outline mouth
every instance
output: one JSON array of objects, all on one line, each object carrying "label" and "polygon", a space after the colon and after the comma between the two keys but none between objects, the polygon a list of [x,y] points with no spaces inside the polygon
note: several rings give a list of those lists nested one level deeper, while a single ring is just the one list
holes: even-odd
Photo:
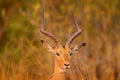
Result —
[{"label": "mouth", "polygon": [[58,69],[62,72],[68,72],[70,70],[70,66],[67,66],[63,68]]},{"label": "mouth", "polygon": [[71,68],[68,66],[65,67],[66,71],[67,70]]},{"label": "mouth", "polygon": [[66,67],[65,69],[70,69],[70,67]]},{"label": "mouth", "polygon": [[65,66],[64,68],[60,68],[60,70],[65,71],[70,70],[70,66]]}]

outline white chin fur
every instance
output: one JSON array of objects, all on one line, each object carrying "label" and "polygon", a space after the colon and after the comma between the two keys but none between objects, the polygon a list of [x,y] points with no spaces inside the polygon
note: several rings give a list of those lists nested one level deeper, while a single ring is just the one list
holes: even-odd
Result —
[{"label": "white chin fur", "polygon": [[67,67],[61,68],[59,68],[60,73],[61,72],[64,72],[70,69],[70,66]]}]

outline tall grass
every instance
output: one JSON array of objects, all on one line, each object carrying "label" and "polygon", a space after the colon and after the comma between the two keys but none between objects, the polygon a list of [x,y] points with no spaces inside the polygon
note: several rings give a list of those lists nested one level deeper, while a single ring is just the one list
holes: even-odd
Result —
[{"label": "tall grass", "polygon": [[[72,60],[78,64],[75,65],[79,65],[79,69],[85,77],[87,73],[88,73],[91,80],[120,80],[120,26],[119,28],[120,22],[119,24],[120,18],[120,4],[119,0],[111,1],[106,0],[102,1],[84,0],[85,1],[74,0],[76,1],[69,0],[71,1],[65,0],[62,2],[59,0],[54,1],[46,0],[44,4],[45,8],[45,26],[47,31],[51,32],[56,35],[59,40],[64,44],[68,39],[75,31],[73,22],[73,18],[71,16],[71,12],[75,12],[74,13],[82,30],[82,34],[74,41],[73,46],[77,44],[82,42],[86,42],[87,43],[86,47],[82,48],[78,54],[76,54],[76,58]],[[0,25],[3,24],[6,17],[8,18],[7,20],[5,31],[1,38],[1,35],[0,38],[0,80],[46,80],[50,78],[52,76],[54,68],[54,55],[53,55],[45,50],[42,46],[39,39],[43,39],[49,42],[54,45],[54,44],[50,39],[45,37],[39,32],[40,28],[40,15],[41,5],[39,4],[39,0],[27,2],[22,1],[19,4],[19,0],[15,5],[10,5],[7,3],[14,3],[10,0],[2,5],[5,5],[2,7],[0,5],[0,20]],[[5,13],[5,9],[7,13],[7,9],[9,13],[10,14]],[[2,28],[1,27],[0,30],[0,34],[2,30]],[[6,10],[7,5],[9,6]],[[3,0],[1,3],[4,2]],[[22,12],[18,11],[21,10]],[[17,7],[18,9],[15,8]]]}]

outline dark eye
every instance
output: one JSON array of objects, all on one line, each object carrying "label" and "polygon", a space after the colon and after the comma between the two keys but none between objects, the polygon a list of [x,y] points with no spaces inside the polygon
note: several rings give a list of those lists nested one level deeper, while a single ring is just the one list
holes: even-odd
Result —
[{"label": "dark eye", "polygon": [[60,56],[60,53],[57,52],[57,54],[56,52],[57,56]]},{"label": "dark eye", "polygon": [[72,53],[70,53],[70,56],[72,56]]}]

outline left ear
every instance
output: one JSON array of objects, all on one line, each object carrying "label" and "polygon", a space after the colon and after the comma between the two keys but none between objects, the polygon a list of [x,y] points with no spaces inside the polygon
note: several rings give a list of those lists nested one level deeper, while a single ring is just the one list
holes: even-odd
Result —
[{"label": "left ear", "polygon": [[81,44],[80,44],[76,46],[72,49],[73,53],[77,53],[78,52],[80,48],[84,47],[86,44],[87,43],[83,43]]},{"label": "left ear", "polygon": [[48,42],[41,40],[41,42],[46,49],[51,52],[55,51],[52,49],[54,49]]}]

